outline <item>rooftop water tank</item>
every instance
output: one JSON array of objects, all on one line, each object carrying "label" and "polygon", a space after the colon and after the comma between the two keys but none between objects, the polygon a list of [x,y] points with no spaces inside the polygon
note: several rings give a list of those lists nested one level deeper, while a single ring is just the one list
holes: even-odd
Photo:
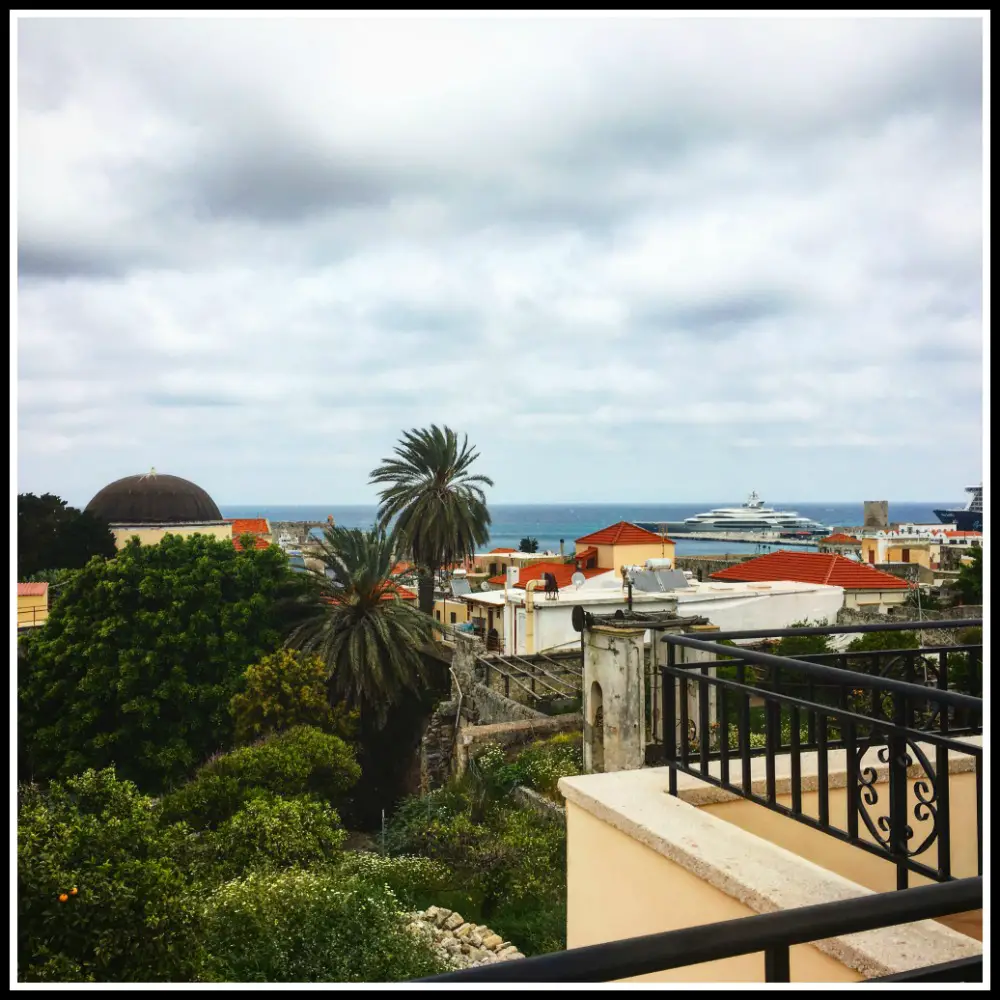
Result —
[{"label": "rooftop water tank", "polygon": [[651,571],[673,569],[673,560],[670,558],[651,558],[646,561],[645,568]]}]

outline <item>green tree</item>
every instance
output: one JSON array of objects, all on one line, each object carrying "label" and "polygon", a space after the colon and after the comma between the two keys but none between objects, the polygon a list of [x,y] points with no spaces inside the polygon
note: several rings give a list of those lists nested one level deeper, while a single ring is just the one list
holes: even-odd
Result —
[{"label": "green tree", "polygon": [[[775,649],[776,655],[793,657],[828,653],[832,651],[828,635],[812,635],[810,636],[785,636],[780,639]],[[792,623],[791,628],[820,627],[827,624],[825,620],[814,623],[807,620]]]},{"label": "green tree", "polygon": [[393,523],[402,547],[411,555],[418,568],[418,598],[421,611],[429,615],[433,609],[435,573],[475,553],[475,548],[488,541],[490,520],[483,486],[493,486],[492,480],[484,475],[472,475],[469,470],[479,455],[464,436],[461,445],[453,429],[432,425],[430,429],[414,429],[405,433],[395,449],[395,458],[386,459],[371,473],[370,482],[385,486],[380,492],[379,522],[384,529]]},{"label": "green tree", "polygon": [[916,631],[881,631],[877,632],[865,632],[850,642],[847,652],[882,651],[915,649],[919,648],[919,639]]},{"label": "green tree", "polygon": [[197,915],[187,860],[194,840],[183,825],[160,825],[152,799],[142,795],[132,783],[117,779],[112,769],[97,772],[90,770],[63,783],[53,781],[44,793],[32,785],[19,788],[18,819],[18,978],[23,981],[92,982],[141,982],[186,979],[193,975],[198,943],[193,930]]},{"label": "green tree", "polygon": [[526,553],[537,553],[538,549],[538,540],[533,537],[525,537],[520,540],[519,547],[519,551]]},{"label": "green tree", "polygon": [[295,625],[298,602],[306,596],[309,584],[290,570],[280,549],[236,551],[230,543],[202,535],[186,537],[167,535],[159,544],[144,546],[134,539],[112,560],[94,559],[72,577],[44,626],[19,643],[19,723],[22,773],[39,780],[67,776],[90,767],[117,765],[119,774],[152,793],[187,775],[200,760],[231,742],[233,723],[227,709],[247,667],[278,647],[285,633]]},{"label": "green tree", "polygon": [[280,732],[300,725],[315,726],[349,741],[356,735],[356,718],[343,705],[336,709],[331,705],[328,696],[328,670],[323,660],[317,655],[308,655],[286,648],[267,656],[247,669],[243,679],[244,688],[231,699],[230,708],[235,724],[235,740],[240,743],[250,742],[273,732]]},{"label": "green tree", "polygon": [[962,601],[966,604],[981,604],[983,599],[983,590],[982,586],[983,574],[983,550],[981,546],[973,546],[971,554],[971,564],[963,563],[960,567],[957,585]]},{"label": "green tree", "polygon": [[312,795],[333,804],[338,804],[342,798],[357,782],[361,774],[352,749],[338,737],[308,726],[301,726],[269,737],[254,745],[214,756],[198,769],[193,779],[163,798],[163,812],[168,821],[182,820],[199,830],[215,828],[238,812],[251,797],[261,791],[288,796]]},{"label": "green tree", "polygon": [[316,614],[293,630],[288,644],[305,652],[318,654],[327,668],[331,698],[359,709],[363,718],[368,714],[380,725],[385,723],[390,705],[399,703],[407,692],[421,693],[426,685],[426,671],[422,651],[438,629],[434,619],[396,597],[396,585],[389,575],[397,559],[394,540],[379,527],[368,532],[334,526],[325,528],[319,559],[336,574],[334,580],[323,574],[314,574],[319,590]]},{"label": "green tree", "polygon": [[114,556],[116,550],[114,538],[107,524],[90,514],[69,506],[59,497],[48,493],[38,496],[29,493],[17,495],[18,579],[22,580],[45,571],[82,568],[94,555],[108,558]]}]

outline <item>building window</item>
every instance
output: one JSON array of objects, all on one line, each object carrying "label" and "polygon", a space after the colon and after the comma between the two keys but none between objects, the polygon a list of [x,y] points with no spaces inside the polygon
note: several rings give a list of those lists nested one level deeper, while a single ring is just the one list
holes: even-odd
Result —
[{"label": "building window", "polygon": [[450,615],[450,623],[454,625],[457,621],[457,616],[456,612],[451,612]]},{"label": "building window", "polygon": [[441,619],[441,614],[440,610],[436,610],[435,612],[435,616],[438,621],[442,620]]},{"label": "building window", "polygon": [[902,563],[910,563],[910,551],[907,547],[902,550]]},{"label": "building window", "polygon": [[494,562],[489,564],[489,576],[493,577],[497,575],[497,564]]}]

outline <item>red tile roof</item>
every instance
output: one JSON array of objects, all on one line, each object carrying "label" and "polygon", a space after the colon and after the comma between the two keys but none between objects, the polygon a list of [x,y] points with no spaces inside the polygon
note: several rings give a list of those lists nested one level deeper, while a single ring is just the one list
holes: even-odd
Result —
[{"label": "red tile roof", "polygon": [[[255,541],[255,548],[259,550],[266,549],[268,548],[270,543],[264,539],[259,537]],[[242,551],[243,547],[240,542],[238,537],[234,537],[232,540],[233,545],[238,551]]]},{"label": "red tile roof", "polygon": [[593,557],[597,556],[598,552],[597,548],[592,545],[581,550],[577,550],[574,554],[574,561],[579,562],[584,562]]},{"label": "red tile roof", "polygon": [[875,590],[908,589],[910,585],[905,581],[867,565],[857,563],[838,554],[779,550],[711,574],[713,579],[747,582],[780,581],[827,584],[842,587],[849,590]]},{"label": "red tile roof", "polygon": [[[393,600],[398,596],[399,600],[410,601],[417,601],[418,595],[407,587],[399,586],[386,588],[382,594],[380,600],[384,601]],[[321,601],[328,604],[334,604],[338,603],[338,599],[334,597],[322,597]]]},{"label": "red tile roof", "polygon": [[47,593],[49,585],[46,581],[39,583],[17,583],[17,596],[43,596]]},{"label": "red tile roof", "polygon": [[233,538],[236,538],[246,533],[261,534],[269,534],[270,532],[267,520],[264,518],[251,518],[247,519],[231,519]]},{"label": "red tile roof", "polygon": [[493,548],[489,554],[500,554],[517,553],[519,550],[512,548]]},{"label": "red tile roof", "polygon": [[406,574],[411,572],[414,568],[412,563],[405,561],[400,561],[393,566],[390,575],[395,576]]},{"label": "red tile roof", "polygon": [[[542,580],[544,573],[550,573],[554,576],[559,587],[566,587],[571,585],[572,575],[577,572],[576,566],[572,564],[549,562],[538,562],[520,570],[519,581],[515,586],[520,589],[524,589],[525,584],[532,580]],[[606,568],[592,568],[579,571],[587,578],[608,572]],[[504,574],[489,578],[489,584],[503,584],[506,578]]]},{"label": "red tile roof", "polygon": [[944,534],[948,537],[982,537],[982,532],[978,531],[945,530]]},{"label": "red tile roof", "polygon": [[853,536],[841,532],[837,532],[820,540],[820,543],[838,543],[842,544],[851,543],[858,543],[859,539]]},{"label": "red tile roof", "polygon": [[582,543],[600,545],[614,545],[647,544],[664,541],[673,543],[671,539],[649,531],[629,522],[621,521],[616,524],[577,539],[576,542],[578,546]]}]

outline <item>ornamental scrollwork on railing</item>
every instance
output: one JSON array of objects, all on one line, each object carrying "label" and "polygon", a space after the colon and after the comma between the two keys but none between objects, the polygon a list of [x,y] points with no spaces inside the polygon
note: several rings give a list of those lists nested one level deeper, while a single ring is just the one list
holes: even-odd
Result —
[{"label": "ornamental scrollwork on railing", "polygon": [[[914,836],[914,829],[907,822],[905,826],[903,854],[907,857],[914,857],[923,853],[934,843],[938,835],[937,822],[938,778],[926,755],[918,744],[907,738],[901,756],[890,762],[890,746],[882,745],[877,748],[878,761],[899,768],[905,780],[908,768],[917,761],[925,774],[914,783],[914,793],[917,800],[913,809],[913,816],[920,823],[930,822],[931,829],[918,847],[912,848],[908,845]],[[871,741],[857,749],[858,779],[858,812],[865,825],[877,843],[889,853],[896,854],[891,838],[892,832],[891,815],[874,815],[868,809],[878,805],[878,769],[874,766],[861,767],[861,761],[872,745]]]}]

